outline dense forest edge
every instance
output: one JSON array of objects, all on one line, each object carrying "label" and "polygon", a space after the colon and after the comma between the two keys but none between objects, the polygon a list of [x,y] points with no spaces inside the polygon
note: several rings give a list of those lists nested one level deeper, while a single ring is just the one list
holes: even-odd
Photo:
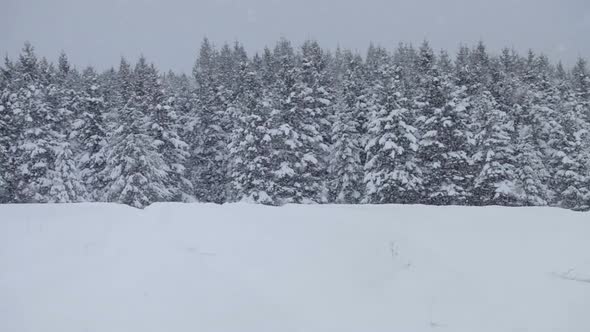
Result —
[{"label": "dense forest edge", "polygon": [[487,51],[483,42],[473,46],[461,46],[455,54],[433,50],[426,41],[418,47],[403,43],[393,50],[372,44],[364,55],[345,49],[327,50],[311,39],[298,48],[285,38],[251,57],[240,43],[217,47],[204,38],[191,75],[160,71],[142,56],[133,64],[123,57],[118,67],[100,72],[91,67],[80,70],[72,66],[63,52],[55,64],[37,56],[32,45],[27,42],[16,60],[7,57],[0,67],[0,203],[117,202],[141,208],[155,202],[252,202],[273,205],[290,203],[387,204],[553,206],[576,210],[590,210],[590,74],[585,60],[580,58],[572,69],[551,61],[544,55],[530,51],[524,56],[508,48],[496,54]]}]

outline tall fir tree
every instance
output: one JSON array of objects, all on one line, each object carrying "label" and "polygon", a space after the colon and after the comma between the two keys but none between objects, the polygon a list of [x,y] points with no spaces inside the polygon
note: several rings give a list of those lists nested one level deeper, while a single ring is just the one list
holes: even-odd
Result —
[{"label": "tall fir tree", "polygon": [[12,201],[12,193],[9,187],[8,177],[14,173],[11,169],[9,154],[10,148],[15,134],[14,129],[11,124],[13,118],[11,115],[11,98],[13,94],[11,88],[13,83],[12,79],[14,66],[11,60],[6,57],[4,67],[0,67],[0,203],[7,203]]},{"label": "tall fir tree", "polygon": [[54,157],[51,146],[54,135],[52,126],[55,122],[54,115],[46,98],[49,88],[50,67],[44,62],[38,60],[32,46],[26,43],[15,66],[15,88],[10,97],[12,125],[17,133],[14,138],[15,140],[9,151],[13,172],[9,178],[14,202],[25,203],[34,203],[47,202],[51,184],[49,172],[54,161]]},{"label": "tall fir tree", "polygon": [[196,90],[197,124],[194,129],[198,132],[198,137],[191,143],[191,175],[195,196],[198,201],[207,202],[223,203],[226,199],[226,194],[228,181],[227,176],[227,147],[229,134],[226,130],[229,117],[225,95],[220,89],[217,55],[216,50],[206,38],[201,45],[199,57],[193,69],[193,73],[197,86]]},{"label": "tall fir tree", "polygon": [[329,141],[329,134],[331,127],[331,116],[333,97],[331,89],[328,85],[326,57],[316,41],[306,41],[302,47],[301,72],[293,94],[294,102],[294,107],[291,111],[294,121],[294,128],[300,137],[301,146],[298,150],[298,167],[296,171],[301,180],[300,193],[300,202],[312,202],[319,203],[327,201],[327,187],[324,180],[327,176],[327,161]]},{"label": "tall fir tree", "polygon": [[235,119],[229,147],[231,160],[230,173],[231,181],[231,194],[232,200],[253,202],[274,205],[280,203],[275,195],[276,190],[273,172],[272,157],[272,142],[270,120],[272,105],[265,90],[262,86],[262,78],[249,66],[242,63],[243,90],[235,105]]},{"label": "tall fir tree", "polygon": [[554,164],[555,170],[553,183],[555,184],[557,193],[557,205],[568,209],[585,210],[590,208],[590,164],[590,150],[588,147],[589,133],[584,122],[576,111],[577,102],[574,96],[570,96],[564,103],[559,113],[559,122],[562,129],[558,143],[560,145],[553,150],[554,157],[558,162]]},{"label": "tall fir tree", "polygon": [[275,69],[269,91],[273,97],[270,125],[272,153],[272,173],[276,185],[272,196],[276,198],[278,204],[302,202],[303,198],[301,191],[302,185],[299,170],[301,166],[300,153],[303,145],[300,134],[297,130],[297,110],[295,101],[296,85],[299,81],[300,69],[297,64],[297,58],[290,42],[282,38],[276,45],[272,54],[272,61],[269,66]]},{"label": "tall fir tree", "polygon": [[167,186],[171,196],[167,199],[174,201],[192,201],[193,189],[192,184],[188,178],[188,174],[186,166],[186,162],[189,156],[189,146],[181,137],[182,131],[182,127],[179,120],[181,115],[177,113],[176,100],[170,93],[163,88],[160,78],[155,67],[152,65],[146,68],[146,80],[150,85],[147,109],[147,116],[149,123],[149,134],[152,136],[157,147],[157,151],[163,158],[169,171],[165,185]]},{"label": "tall fir tree", "polygon": [[480,168],[475,177],[473,191],[473,203],[480,205],[517,205],[516,184],[515,152],[512,143],[512,137],[514,133],[514,123],[508,114],[500,109],[493,96],[486,91],[476,102],[475,106],[483,116],[482,131],[475,134],[478,142],[478,149],[476,159]]},{"label": "tall fir tree", "polygon": [[472,137],[470,130],[469,116],[468,112],[470,109],[468,99],[465,93],[465,87],[457,87],[453,93],[453,86],[447,75],[436,65],[442,61],[437,61],[430,46],[425,42],[420,49],[417,68],[420,78],[415,104],[416,110],[420,115],[417,119],[417,125],[420,132],[420,142],[419,156],[424,175],[424,185],[423,202],[438,205],[465,205],[469,198],[469,186],[471,177],[469,173]]},{"label": "tall fir tree", "polygon": [[410,108],[411,103],[409,99],[401,94],[401,72],[392,66],[384,53],[383,58],[380,62],[379,75],[373,77],[375,84],[372,90],[371,114],[368,126],[368,139],[365,148],[367,155],[365,166],[365,178],[366,192],[365,203],[417,203],[423,190],[423,175],[422,170],[418,163],[418,154],[419,143],[418,132],[414,125],[415,119]]},{"label": "tall fir tree", "polygon": [[51,80],[46,97],[51,109],[54,113],[52,117],[53,123],[49,123],[52,137],[51,144],[53,158],[48,173],[50,188],[46,198],[46,201],[64,203],[85,201],[88,199],[86,188],[83,184],[77,162],[76,153],[79,149],[77,137],[76,122],[69,120],[78,117],[80,110],[80,96],[76,85],[77,75],[75,70],[71,66],[64,52],[59,55],[57,70]]},{"label": "tall fir tree", "polygon": [[363,93],[364,89],[362,78],[362,59],[347,51],[342,57],[343,75],[337,95],[335,105],[335,117],[332,127],[332,141],[330,161],[330,201],[349,204],[358,203],[362,200],[364,193],[364,174],[362,158],[364,148],[361,131],[364,124],[358,121],[366,116],[365,106]]},{"label": "tall fir tree", "polygon": [[84,71],[82,76],[83,86],[83,93],[80,102],[80,112],[73,126],[76,133],[76,137],[80,145],[80,151],[77,162],[79,166],[81,179],[86,187],[90,199],[99,201],[107,183],[103,176],[103,171],[106,165],[107,128],[105,122],[109,106],[104,96],[104,88],[100,84],[98,76],[91,66]]},{"label": "tall fir tree", "polygon": [[[129,93],[127,102],[117,112],[117,126],[109,139],[106,149],[106,158],[107,162],[104,169],[99,175],[107,181],[107,188],[104,193],[105,200],[112,202],[118,202],[141,208],[158,201],[167,201],[172,199],[173,194],[170,190],[169,181],[170,169],[159,150],[160,143],[151,135],[151,122],[149,111],[152,107],[154,82],[150,80],[151,76],[150,69],[142,56],[136,65],[131,83],[130,89],[122,92]],[[123,83],[129,74],[127,70],[126,61],[122,61],[122,65],[119,71],[120,79]]]}]

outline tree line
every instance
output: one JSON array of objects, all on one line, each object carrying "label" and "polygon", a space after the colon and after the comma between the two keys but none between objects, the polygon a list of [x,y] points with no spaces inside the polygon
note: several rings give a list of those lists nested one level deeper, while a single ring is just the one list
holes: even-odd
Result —
[{"label": "tree line", "polygon": [[142,56],[133,65],[123,58],[118,67],[100,73],[91,67],[78,71],[62,53],[56,64],[39,57],[28,42],[17,59],[6,58],[0,72],[0,203],[116,202],[138,207],[164,201],[234,202],[245,201],[274,205],[289,203],[406,204],[460,205],[553,206],[579,210],[590,209],[590,74],[583,58],[570,69],[530,50],[524,57],[510,48],[491,55],[482,42],[472,47],[462,46],[453,57],[445,51],[435,52],[426,41],[418,47],[403,43],[393,50],[371,45],[364,56],[346,49],[328,50],[311,40],[296,48],[286,39],[250,57],[240,43],[216,47],[206,39],[202,43],[192,74],[162,73]]}]

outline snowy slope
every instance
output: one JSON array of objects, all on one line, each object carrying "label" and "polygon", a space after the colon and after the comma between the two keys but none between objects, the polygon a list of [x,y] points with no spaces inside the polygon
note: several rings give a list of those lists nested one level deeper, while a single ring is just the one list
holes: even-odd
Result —
[{"label": "snowy slope", "polygon": [[590,214],[547,208],[473,208],[406,206],[290,206],[278,208],[250,205],[157,204],[142,210],[110,204],[83,204],[75,205],[0,205],[0,332],[181,332],[224,332],[349,331],[353,332],[490,331],[549,331],[590,332],[590,228]]}]

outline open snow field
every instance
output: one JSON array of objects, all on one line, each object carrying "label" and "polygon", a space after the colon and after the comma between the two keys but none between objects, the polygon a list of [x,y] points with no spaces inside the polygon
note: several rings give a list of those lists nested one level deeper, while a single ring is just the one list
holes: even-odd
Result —
[{"label": "open snow field", "polygon": [[590,331],[590,214],[550,208],[475,208],[404,206],[287,206],[278,208],[253,205],[156,204],[144,210],[109,204],[82,204],[74,205],[0,205],[0,332],[283,332],[337,332],[506,331]]}]

